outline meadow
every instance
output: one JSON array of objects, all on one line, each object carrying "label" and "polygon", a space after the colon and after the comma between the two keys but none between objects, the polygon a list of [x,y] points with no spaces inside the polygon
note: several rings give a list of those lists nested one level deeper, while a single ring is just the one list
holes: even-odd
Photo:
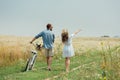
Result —
[{"label": "meadow", "polygon": [[[32,37],[4,36],[1,35],[0,38],[0,80],[120,80],[120,38],[115,38],[95,37],[75,37],[73,40],[73,44],[75,52],[75,56],[71,58],[70,72],[68,73],[65,72],[65,69],[64,58],[62,58],[62,51],[63,45],[59,37],[56,38],[54,46],[54,52],[55,54],[53,58],[52,69],[52,71],[48,71],[46,68],[46,62],[44,54],[42,51],[38,51],[38,55],[33,70],[26,72],[24,72],[25,67],[27,60],[30,56],[30,50],[35,48],[30,44],[29,43],[32,38]],[[42,43],[41,37],[40,39],[36,40],[35,43]]]}]

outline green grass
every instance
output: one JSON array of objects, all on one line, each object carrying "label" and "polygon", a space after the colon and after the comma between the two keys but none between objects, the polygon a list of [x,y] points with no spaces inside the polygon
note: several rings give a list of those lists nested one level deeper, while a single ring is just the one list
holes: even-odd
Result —
[{"label": "green grass", "polygon": [[[43,80],[49,78],[51,79],[49,80],[103,80],[99,78],[103,77],[102,76],[102,73],[103,69],[101,67],[101,63],[103,60],[101,59],[103,59],[101,55],[102,51],[92,49],[92,50],[84,52],[86,53],[79,54],[75,53],[77,54],[75,56],[71,58],[70,72],[64,74],[65,70],[64,58],[61,57],[61,54],[55,56],[53,60],[52,67],[52,71],[48,71],[46,68],[46,63],[45,61],[41,61],[37,60],[32,71],[24,72],[23,72],[25,65],[25,61],[22,61],[22,60],[15,64],[11,66],[5,67],[1,67],[0,70],[0,80]],[[117,71],[115,75],[114,72],[119,69],[120,66],[116,64],[116,66],[111,66],[110,70],[109,68],[104,69],[106,70],[107,77],[106,75],[107,79],[112,80],[119,80],[120,78],[119,72]],[[120,50],[118,50],[118,47],[104,53],[107,55],[109,54],[107,52],[111,53],[112,57],[110,58],[114,59],[114,55],[116,58],[116,55],[112,53],[115,52],[113,53],[117,52],[120,53]],[[81,67],[73,71],[73,69],[77,67],[79,66]],[[119,61],[120,55],[115,59]],[[58,75],[57,79],[52,77],[55,76]],[[116,61],[112,60],[113,61],[115,61],[112,64],[117,63]],[[106,56],[107,60],[109,56]],[[111,69],[115,67],[117,68],[113,69]],[[105,66],[107,67],[110,65]]]},{"label": "green grass", "polygon": [[[22,64],[18,64],[10,67],[5,67],[0,69],[1,72],[0,75],[2,75],[1,80],[34,80],[32,79],[37,80],[39,80],[51,77],[56,75],[60,75],[58,74],[65,72],[64,58],[63,60],[63,58],[60,60],[53,60],[52,67],[52,71],[48,71],[46,68],[46,63],[45,61],[41,62],[37,61],[35,64],[34,69],[36,70],[26,72],[22,72],[23,68],[24,68],[23,65],[25,66],[25,64],[21,65]],[[85,64],[90,63],[94,60],[94,59],[95,58],[87,59],[88,57],[84,55],[80,55],[82,56],[76,56],[72,58],[71,59],[71,67],[70,65],[71,69],[72,69],[81,65],[81,66]],[[92,59],[93,59],[92,61],[91,59]]]}]

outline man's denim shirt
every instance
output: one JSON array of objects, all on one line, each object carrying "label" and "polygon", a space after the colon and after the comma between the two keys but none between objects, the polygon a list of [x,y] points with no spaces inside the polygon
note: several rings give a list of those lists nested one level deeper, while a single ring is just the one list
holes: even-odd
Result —
[{"label": "man's denim shirt", "polygon": [[51,32],[53,31],[47,30],[45,30],[41,32],[37,35],[34,37],[37,38],[42,37],[43,43],[43,47],[47,49],[49,49],[53,48],[53,42],[54,44],[55,35]]}]

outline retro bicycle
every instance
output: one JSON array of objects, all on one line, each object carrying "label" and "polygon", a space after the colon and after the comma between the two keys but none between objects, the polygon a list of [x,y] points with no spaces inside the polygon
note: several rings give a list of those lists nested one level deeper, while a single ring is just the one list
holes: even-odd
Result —
[{"label": "retro bicycle", "polygon": [[27,71],[32,70],[34,64],[37,57],[37,50],[40,50],[42,46],[41,45],[41,44],[36,43],[38,44],[34,44],[32,43],[34,46],[36,50],[32,50],[29,52],[33,55],[27,60],[27,63],[24,71]]}]

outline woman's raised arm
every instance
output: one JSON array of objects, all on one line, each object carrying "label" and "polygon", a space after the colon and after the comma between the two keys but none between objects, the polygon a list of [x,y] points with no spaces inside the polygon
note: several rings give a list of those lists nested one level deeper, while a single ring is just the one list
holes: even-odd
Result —
[{"label": "woman's raised arm", "polygon": [[75,34],[79,33],[81,30],[80,29],[75,32],[73,33]]}]

